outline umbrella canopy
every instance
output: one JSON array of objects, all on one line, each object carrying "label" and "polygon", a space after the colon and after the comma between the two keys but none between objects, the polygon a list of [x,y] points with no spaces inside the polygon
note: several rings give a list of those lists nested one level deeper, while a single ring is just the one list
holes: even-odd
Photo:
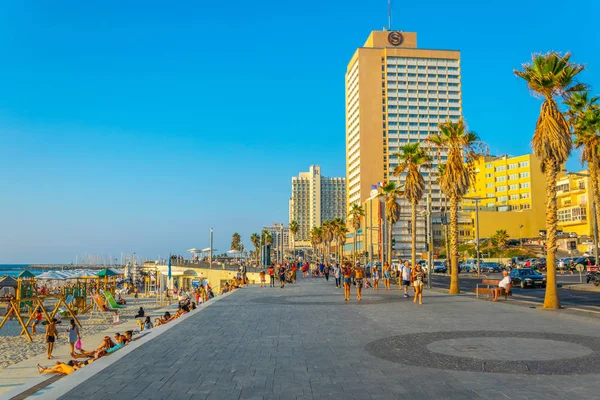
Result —
[{"label": "umbrella canopy", "polygon": [[119,274],[109,268],[107,268],[103,270],[96,274],[96,276],[101,277],[109,277],[116,276]]},{"label": "umbrella canopy", "polygon": [[21,278],[34,278],[35,276],[34,274],[27,270],[24,270],[16,277]]},{"label": "umbrella canopy", "polygon": [[18,287],[18,283],[16,279],[10,276],[5,276],[0,278],[0,288],[5,287],[11,287],[16,288]]},{"label": "umbrella canopy", "polygon": [[71,278],[71,274],[63,272],[64,271],[47,271],[42,274],[38,276],[37,275],[37,279],[42,280],[66,280]]}]

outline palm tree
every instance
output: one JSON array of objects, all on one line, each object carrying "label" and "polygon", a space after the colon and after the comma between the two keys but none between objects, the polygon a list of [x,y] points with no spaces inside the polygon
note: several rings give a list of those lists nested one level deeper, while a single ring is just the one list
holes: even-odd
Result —
[{"label": "palm tree", "polygon": [[329,260],[331,251],[330,250],[331,242],[334,238],[334,233],[335,227],[332,220],[327,220],[323,222],[321,227],[322,231],[323,244],[325,248],[324,252],[326,255],[328,262]]},{"label": "palm tree", "polygon": [[492,243],[500,250],[502,251],[506,248],[508,244],[509,236],[506,231],[507,230],[500,229],[502,230],[497,230],[496,232],[491,239]]},{"label": "palm tree", "polygon": [[343,252],[343,247],[345,243],[348,231],[345,221],[341,218],[338,217],[333,220],[334,227],[334,237],[337,244],[338,261],[341,265]]},{"label": "palm tree", "polygon": [[400,187],[395,182],[391,182],[383,186],[379,196],[384,198],[385,204],[385,216],[388,223],[387,232],[388,239],[387,244],[387,261],[389,265],[391,265],[392,255],[392,239],[393,225],[398,222],[400,216],[401,208],[398,200],[405,194]]},{"label": "palm tree", "polygon": [[261,244],[261,239],[258,233],[253,233],[250,238],[250,240],[252,244],[255,248],[255,252],[257,264],[256,265],[258,268],[259,258],[259,248]]},{"label": "palm tree", "polygon": [[412,260],[412,266],[416,265],[416,231],[417,207],[423,196],[425,188],[425,181],[421,172],[421,168],[429,168],[431,158],[424,149],[420,147],[420,143],[409,143],[399,148],[400,152],[395,155],[398,159],[399,163],[392,173],[397,176],[406,174],[404,186],[404,194],[411,205],[411,211],[412,229],[411,234],[412,250],[411,254]]},{"label": "palm tree", "polygon": [[318,247],[322,242],[322,229],[319,227],[314,227],[311,229],[310,236],[310,241],[313,248],[313,251],[315,255],[318,259]]},{"label": "palm tree", "polygon": [[240,234],[236,232],[232,235],[232,239],[231,243],[230,250],[234,250],[239,251],[241,250],[241,238]]},{"label": "palm tree", "polygon": [[289,231],[291,235],[292,239],[292,248],[294,256],[295,258],[295,239],[299,229],[298,223],[294,220],[292,220],[289,225]]},{"label": "palm tree", "polygon": [[478,135],[468,130],[462,117],[458,122],[448,121],[439,124],[440,132],[429,137],[428,141],[439,148],[443,152],[447,153],[447,160],[443,167],[439,169],[440,175],[439,179],[442,191],[450,200],[450,248],[451,278],[449,294],[460,294],[458,270],[458,208],[461,200],[470,186],[474,176],[474,166],[477,156],[475,149],[478,141]]},{"label": "palm tree", "polygon": [[531,63],[523,64],[523,71],[515,70],[515,75],[525,80],[530,90],[543,99],[541,108],[532,140],[533,151],[540,160],[542,165],[542,171],[546,176],[546,207],[547,283],[544,304],[544,308],[553,309],[561,308],[557,290],[555,257],[557,248],[557,217],[556,184],[559,172],[571,153],[572,145],[571,129],[564,115],[559,108],[557,98],[568,98],[572,93],[585,90],[585,85],[579,84],[575,81],[575,76],[585,69],[583,65],[570,63],[570,54],[561,55],[555,52],[544,54],[534,54]]},{"label": "palm tree", "polygon": [[358,237],[357,232],[361,225],[361,217],[365,215],[364,209],[358,203],[354,203],[351,208],[348,214],[348,217],[351,221],[351,223],[355,232],[354,237],[354,250],[353,259],[356,260],[356,245]]},{"label": "palm tree", "polygon": [[[596,220],[600,222],[600,184],[599,180],[600,168],[600,105],[597,104],[600,99],[599,97],[591,97],[587,91],[573,93],[565,102],[568,107],[567,116],[569,122],[575,135],[574,142],[576,148],[581,150],[581,158],[582,164],[587,162],[589,171],[591,186],[591,194],[595,206]],[[598,238],[594,239],[598,242]]]}]

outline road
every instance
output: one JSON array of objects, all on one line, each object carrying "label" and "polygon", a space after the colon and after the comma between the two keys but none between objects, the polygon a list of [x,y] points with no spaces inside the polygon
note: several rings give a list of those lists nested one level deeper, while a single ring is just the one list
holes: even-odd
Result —
[{"label": "road", "polygon": [[[564,307],[600,314],[600,293],[566,289],[559,288],[559,296]],[[542,288],[521,289],[520,287],[512,287],[513,299],[528,302],[532,302],[542,304],[546,290]],[[472,293],[477,284],[481,282],[481,279],[472,278],[467,274],[462,273],[460,277],[460,285],[461,291]],[[439,287],[448,288],[450,279],[448,275],[437,274],[432,276],[432,283],[433,287]],[[559,284],[579,283],[579,275],[572,275],[559,275],[557,278]],[[486,279],[503,279],[500,273],[486,274]]]}]

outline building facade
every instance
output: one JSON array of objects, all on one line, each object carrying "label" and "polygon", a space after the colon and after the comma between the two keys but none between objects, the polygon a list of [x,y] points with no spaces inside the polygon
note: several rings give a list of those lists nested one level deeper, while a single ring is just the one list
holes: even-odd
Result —
[{"label": "building facade", "polygon": [[[462,114],[460,58],[460,51],[423,49],[417,48],[417,36],[415,32],[373,31],[363,46],[356,50],[348,65],[346,75],[346,147],[347,209],[352,203],[363,204],[369,197],[372,185],[397,180],[402,184],[405,176],[395,177],[392,173],[398,162],[396,155],[401,145],[414,142],[424,142],[430,135],[438,132],[438,124],[449,120],[458,121]],[[394,257],[407,257],[411,251],[409,203],[401,199],[403,212],[399,221],[394,227],[392,234],[395,240]],[[437,163],[446,159],[446,154],[436,154],[431,170],[423,172],[427,186],[426,193],[432,196],[432,209],[439,212],[442,202],[442,194],[433,172],[437,170]],[[417,221],[418,252],[425,252],[425,219]]]},{"label": "building facade", "polygon": [[593,224],[594,218],[591,194],[591,184],[588,171],[582,171],[578,173],[568,174],[557,180],[558,229],[566,233],[575,233],[579,236],[593,237]]},{"label": "building facade", "polygon": [[511,238],[532,238],[539,237],[540,231],[545,230],[545,218],[546,180],[545,176],[541,171],[541,165],[539,160],[533,153],[514,157],[506,156],[488,156],[482,157],[475,163],[475,170],[476,174],[473,186],[466,195],[462,205],[463,211],[470,211],[473,222],[473,232],[475,228],[475,211],[476,201],[468,198],[479,198],[479,238],[490,238],[498,230],[505,229]]},{"label": "building facade", "polygon": [[324,221],[336,218],[346,219],[346,178],[338,177],[331,178],[322,176],[320,166],[311,165],[308,172],[301,172],[298,177],[292,177],[292,195],[289,201],[289,220],[298,222],[298,232],[293,239],[295,247],[310,247],[310,232],[313,227],[319,227]]}]

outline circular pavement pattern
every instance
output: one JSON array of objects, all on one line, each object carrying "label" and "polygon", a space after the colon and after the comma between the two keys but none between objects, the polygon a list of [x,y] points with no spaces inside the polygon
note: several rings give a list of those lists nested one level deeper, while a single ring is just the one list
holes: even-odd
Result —
[{"label": "circular pavement pattern", "polygon": [[539,332],[477,331],[453,331],[402,335],[380,339],[367,344],[364,349],[373,356],[393,362],[424,367],[452,370],[494,373],[560,375],[583,374],[600,374],[600,338],[576,335]]},{"label": "circular pavement pattern", "polygon": [[251,299],[250,301],[257,303],[275,303],[285,305],[341,305],[345,304],[360,305],[371,305],[392,303],[396,303],[406,299],[397,296],[375,295],[364,296],[362,301],[356,300],[356,292],[351,293],[351,300],[345,303],[342,291],[337,295],[299,295],[277,296],[268,296]]}]

